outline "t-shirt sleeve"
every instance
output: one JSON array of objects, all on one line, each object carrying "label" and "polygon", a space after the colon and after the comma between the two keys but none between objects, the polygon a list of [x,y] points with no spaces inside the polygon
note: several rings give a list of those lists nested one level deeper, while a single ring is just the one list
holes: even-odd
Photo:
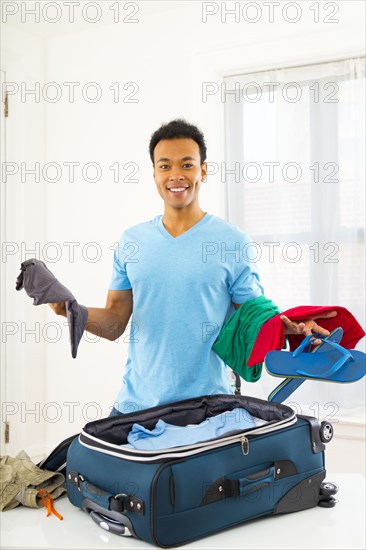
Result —
[{"label": "t-shirt sleeve", "polygon": [[260,282],[260,278],[255,260],[258,254],[258,245],[252,242],[244,232],[241,237],[240,246],[240,261],[233,261],[230,272],[229,279],[229,285],[228,289],[233,303],[238,304],[242,304],[247,301],[263,295],[264,290]]},{"label": "t-shirt sleeve", "polygon": [[129,280],[126,269],[126,263],[124,259],[127,253],[124,247],[126,243],[125,234],[123,233],[120,239],[114,252],[112,275],[111,281],[109,285],[109,290],[127,290],[133,288]]}]

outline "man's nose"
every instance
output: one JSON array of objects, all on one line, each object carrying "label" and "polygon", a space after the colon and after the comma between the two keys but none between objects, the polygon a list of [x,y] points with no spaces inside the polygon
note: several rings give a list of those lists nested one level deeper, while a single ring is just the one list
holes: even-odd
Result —
[{"label": "man's nose", "polygon": [[184,180],[184,175],[183,175],[177,171],[178,172],[174,172],[169,175],[169,180],[172,181],[177,181]]}]

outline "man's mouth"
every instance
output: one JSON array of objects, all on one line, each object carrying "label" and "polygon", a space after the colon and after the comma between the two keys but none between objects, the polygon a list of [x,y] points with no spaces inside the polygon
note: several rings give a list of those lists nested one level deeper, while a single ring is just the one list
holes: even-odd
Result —
[{"label": "man's mouth", "polygon": [[185,192],[188,188],[188,186],[179,186],[174,187],[167,188],[171,193],[176,195],[180,195]]}]

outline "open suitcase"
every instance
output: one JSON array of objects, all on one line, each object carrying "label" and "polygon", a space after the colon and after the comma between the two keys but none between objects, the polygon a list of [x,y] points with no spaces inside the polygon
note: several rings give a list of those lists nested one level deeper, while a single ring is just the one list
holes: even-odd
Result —
[{"label": "open suitcase", "polygon": [[[84,511],[103,528],[120,535],[130,535],[164,548],[181,545],[260,516],[299,511],[316,506],[325,498],[322,483],[325,477],[324,449],[332,427],[312,417],[296,416],[291,408],[282,404],[239,395],[209,395],[177,402],[119,416],[105,418],[86,424],[79,437],[74,438],[68,449],[66,478],[69,500]],[[126,447],[126,437],[135,422],[149,429],[153,428],[159,419],[180,426],[199,423],[208,418],[229,410],[234,412],[238,408],[244,408],[253,415],[265,421],[264,425],[246,430],[235,430],[221,437],[195,444],[154,451],[140,451]]]}]

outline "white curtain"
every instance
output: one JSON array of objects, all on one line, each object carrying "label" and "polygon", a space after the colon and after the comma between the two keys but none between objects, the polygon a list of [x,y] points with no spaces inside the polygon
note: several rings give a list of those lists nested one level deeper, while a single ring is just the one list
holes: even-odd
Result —
[{"label": "white curtain", "polygon": [[[247,232],[256,244],[258,267],[265,292],[282,310],[299,305],[339,305],[348,308],[364,328],[365,322],[365,58],[348,60],[227,77],[223,83],[226,124],[226,164],[222,168],[222,180],[226,183],[227,219]],[[304,412],[308,411],[331,420],[361,411],[364,405],[365,381],[345,385],[307,381],[287,400]],[[242,393],[265,398],[281,380],[264,373],[260,381],[254,384],[243,383]],[[365,338],[356,348],[365,351]]]}]

